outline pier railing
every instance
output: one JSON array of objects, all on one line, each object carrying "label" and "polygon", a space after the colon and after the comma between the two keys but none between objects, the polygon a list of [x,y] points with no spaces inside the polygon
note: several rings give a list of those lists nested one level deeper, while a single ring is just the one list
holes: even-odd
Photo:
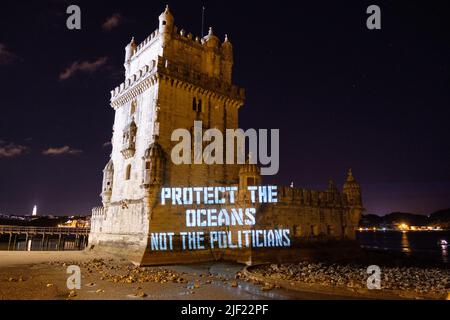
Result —
[{"label": "pier railing", "polygon": [[12,226],[4,225],[0,227],[0,234],[26,234],[31,235],[44,234],[49,235],[47,234],[66,235],[88,235],[90,231],[90,228],[84,228],[62,227],[45,227],[23,226]]},{"label": "pier railing", "polygon": [[[38,250],[42,251],[53,250],[83,250],[87,245],[90,228],[57,227],[46,227],[20,226],[0,225],[0,235],[8,235],[9,237],[7,250],[20,250],[19,242],[25,243],[25,250],[31,251]],[[51,244],[51,239],[53,244]]]}]

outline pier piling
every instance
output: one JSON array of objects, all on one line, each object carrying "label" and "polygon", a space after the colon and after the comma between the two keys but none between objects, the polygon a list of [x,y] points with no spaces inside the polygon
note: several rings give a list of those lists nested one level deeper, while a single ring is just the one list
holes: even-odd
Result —
[{"label": "pier piling", "polygon": [[[38,248],[43,251],[49,250],[51,237],[57,241],[55,249],[58,251],[63,250],[67,247],[69,249],[76,249],[80,250],[84,247],[86,247],[86,240],[90,230],[89,228],[52,227],[13,226],[0,226],[0,235],[6,234],[9,235],[7,251],[16,250],[19,242],[25,241],[25,246],[24,250],[32,250],[33,246],[32,243],[34,236],[41,240],[39,245],[33,247]],[[25,239],[22,238],[24,234]]]}]

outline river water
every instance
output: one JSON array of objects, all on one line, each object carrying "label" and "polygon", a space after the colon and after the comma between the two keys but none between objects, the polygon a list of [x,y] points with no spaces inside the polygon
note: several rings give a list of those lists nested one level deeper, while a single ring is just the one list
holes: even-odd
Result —
[{"label": "river water", "polygon": [[[441,246],[437,243],[441,240],[445,240],[450,243],[450,231],[412,231],[408,232],[392,231],[357,231],[357,240],[363,248],[374,250],[402,252],[406,255],[418,257],[425,260],[440,261],[446,263],[450,263],[449,252],[450,248]],[[64,243],[60,243],[60,247],[58,248],[58,237],[51,237],[46,241],[44,250],[50,251],[65,250],[81,250],[85,249],[85,242],[81,241],[77,242],[75,238],[67,238]],[[37,237],[27,243],[24,238],[18,238],[13,249],[13,243],[10,244],[10,250],[14,250],[27,251],[27,250],[38,251],[43,250],[41,239]],[[8,250],[8,244],[9,238],[6,234],[0,237],[0,250]]]},{"label": "river water", "polygon": [[412,256],[427,260],[438,261],[449,263],[449,253],[450,247],[444,247],[439,244],[439,240],[445,240],[450,244],[450,231],[411,231],[407,232],[395,231],[361,231],[357,233],[357,238],[360,244],[363,248],[387,251],[392,251],[401,252],[408,256]]}]

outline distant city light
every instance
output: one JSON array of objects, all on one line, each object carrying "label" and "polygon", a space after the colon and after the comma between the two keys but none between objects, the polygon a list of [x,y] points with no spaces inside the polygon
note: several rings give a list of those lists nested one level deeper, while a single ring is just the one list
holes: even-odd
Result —
[{"label": "distant city light", "polygon": [[400,231],[404,232],[413,231],[441,231],[444,229],[440,226],[409,226],[408,224],[404,223],[400,223],[392,226],[384,227],[360,227],[356,229],[361,232],[364,231]]},{"label": "distant city light", "polygon": [[409,226],[407,224],[403,223],[402,222],[399,226],[399,229],[403,231],[409,230]]}]

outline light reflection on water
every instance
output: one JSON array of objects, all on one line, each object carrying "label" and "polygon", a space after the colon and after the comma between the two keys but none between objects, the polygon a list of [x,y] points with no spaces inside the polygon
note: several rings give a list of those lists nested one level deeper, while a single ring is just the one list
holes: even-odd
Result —
[{"label": "light reflection on water", "polygon": [[402,247],[402,252],[407,253],[407,254],[412,252],[411,251],[410,244],[408,238],[408,233],[404,231],[402,233],[401,245]]},{"label": "light reflection on water", "polygon": [[448,250],[447,246],[441,246],[441,248],[443,260],[446,263],[448,263]]},{"label": "light reflection on water", "polygon": [[361,246],[364,248],[387,251],[399,251],[409,256],[413,256],[430,260],[438,260],[445,263],[449,263],[448,252],[449,248],[440,244],[440,240],[450,240],[450,231],[405,231],[401,232],[397,231],[365,231],[361,232],[357,232],[357,238]]}]

